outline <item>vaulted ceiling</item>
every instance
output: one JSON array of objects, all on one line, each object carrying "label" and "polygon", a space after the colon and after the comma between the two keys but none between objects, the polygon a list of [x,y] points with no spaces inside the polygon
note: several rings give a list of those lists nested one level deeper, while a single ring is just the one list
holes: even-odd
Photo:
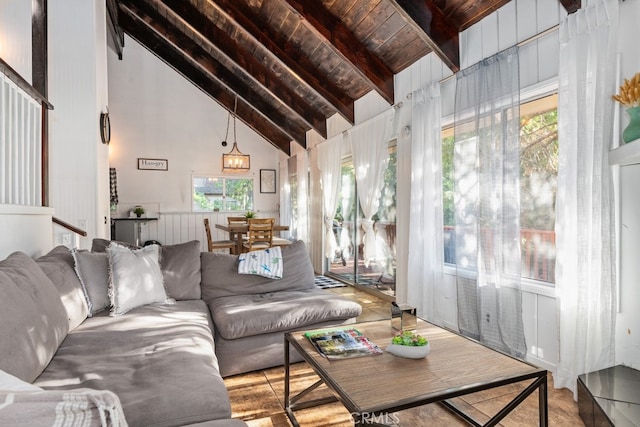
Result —
[{"label": "vaulted ceiling", "polygon": [[[237,117],[276,147],[289,154],[292,139],[306,147],[306,132],[311,129],[326,137],[326,119],[337,113],[349,122],[354,122],[354,101],[373,90],[390,104],[394,102],[394,75],[432,51],[454,72],[460,69],[458,34],[510,1],[508,0],[107,0],[111,35],[122,59],[125,33],[144,46],[231,112],[237,99]],[[580,0],[560,0],[570,14],[580,7]]]}]

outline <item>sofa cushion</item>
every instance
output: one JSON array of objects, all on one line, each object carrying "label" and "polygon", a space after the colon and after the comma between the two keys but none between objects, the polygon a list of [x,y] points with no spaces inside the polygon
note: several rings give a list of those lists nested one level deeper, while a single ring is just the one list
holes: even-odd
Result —
[{"label": "sofa cushion", "polygon": [[130,243],[121,241],[112,241],[100,238],[93,238],[92,243],[91,252],[106,252],[106,248],[112,243],[116,243],[129,248],[134,249],[138,249],[141,247]]},{"label": "sofa cushion", "polygon": [[100,391],[84,389],[69,391],[30,391],[14,392],[0,391],[0,402],[5,402],[0,408],[0,423],[4,426],[17,426],[28,425],[32,427],[66,426],[101,427],[126,427],[127,425],[118,396],[109,391]]},{"label": "sofa cushion", "polygon": [[88,317],[88,307],[86,298],[80,281],[76,273],[74,261],[71,251],[66,246],[57,246],[48,253],[38,258],[36,262],[46,275],[56,287],[67,312],[69,323],[69,330],[73,330],[83,321]]},{"label": "sofa cushion", "polygon": [[168,299],[164,286],[163,278],[159,264],[159,245],[152,245],[139,249],[134,250],[117,244],[111,244],[106,248],[109,259],[110,276],[109,293],[111,301],[111,315],[119,316],[138,306],[156,303],[167,303]]},{"label": "sofa cushion", "polygon": [[271,279],[259,276],[245,275],[238,274],[238,255],[205,252],[201,253],[202,283],[202,300],[209,301],[216,298],[238,295],[256,294],[289,290],[301,290],[315,288],[315,276],[310,259],[303,241],[297,241],[282,249],[283,267],[283,279]]},{"label": "sofa cushion", "polygon": [[108,295],[109,277],[109,262],[107,253],[95,253],[73,249],[72,253],[75,263],[75,269],[83,288],[90,316],[105,310],[110,307],[110,300]]},{"label": "sofa cushion", "polygon": [[231,411],[227,391],[219,374],[208,310],[205,303],[200,300],[179,301],[174,305],[149,305],[136,308],[121,317],[111,317],[104,313],[88,319],[68,335],[54,358],[34,384],[45,389],[74,389],[79,387],[114,391],[119,397],[128,423],[132,426],[178,426],[215,419],[231,418]]},{"label": "sofa cushion", "polygon": [[200,242],[196,240],[184,243],[172,245],[160,246],[160,265],[163,276],[166,289],[170,297],[179,300],[200,299],[201,295],[200,280],[201,282],[200,263]]},{"label": "sofa cushion", "polygon": [[317,288],[300,291],[287,291],[250,295],[238,295],[214,299],[208,303],[216,329],[221,336],[228,340],[273,332],[284,331],[300,328],[317,323],[333,320],[343,320],[361,315],[361,306],[355,302],[326,291]]},{"label": "sofa cushion", "polygon": [[15,252],[0,263],[0,332],[0,369],[25,381],[32,382],[48,364],[69,330],[69,322],[66,311],[56,288],[32,258],[21,252]]},{"label": "sofa cushion", "polygon": [[[160,266],[163,276],[166,290],[169,297],[179,300],[201,299],[200,277],[200,243],[197,239],[184,243],[160,246]],[[99,238],[94,238],[92,244],[92,252],[105,252],[107,247],[112,243],[117,243],[132,249],[139,249],[140,247],[126,243],[111,241]]]}]

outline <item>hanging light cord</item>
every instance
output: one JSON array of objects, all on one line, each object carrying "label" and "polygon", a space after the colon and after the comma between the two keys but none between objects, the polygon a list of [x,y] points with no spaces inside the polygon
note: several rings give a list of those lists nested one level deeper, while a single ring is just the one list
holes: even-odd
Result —
[{"label": "hanging light cord", "polygon": [[234,108],[233,115],[233,127],[234,145],[236,142],[236,119],[237,101],[237,96],[235,96]]},{"label": "hanging light cord", "polygon": [[[225,137],[223,141],[223,146],[226,145],[226,144],[228,137],[230,122],[231,117],[231,113],[228,114],[226,129]],[[234,132],[235,134],[235,131]]]}]

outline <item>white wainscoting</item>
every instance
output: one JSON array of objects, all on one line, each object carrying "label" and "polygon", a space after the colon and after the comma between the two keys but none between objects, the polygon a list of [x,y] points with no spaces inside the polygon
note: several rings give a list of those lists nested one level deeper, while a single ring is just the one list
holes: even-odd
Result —
[{"label": "white wainscoting", "polygon": [[[141,239],[141,243],[149,240],[156,240],[165,245],[175,244],[187,242],[193,240],[200,240],[201,251],[207,251],[207,244],[204,226],[204,219],[208,218],[211,225],[212,236],[213,240],[223,240],[228,239],[228,234],[221,230],[215,229],[215,224],[226,224],[228,216],[237,216],[242,213],[216,212],[205,212],[201,213],[191,212],[178,212],[174,213],[159,213],[157,221],[151,221],[142,226]],[[258,214],[259,217],[271,217],[278,218],[278,212],[263,211]]]},{"label": "white wainscoting", "polygon": [[[536,284],[526,281],[522,286],[523,319],[525,336],[527,348],[527,361],[554,372],[558,359],[558,327],[555,288]],[[455,274],[447,273],[443,284],[438,288],[436,297],[438,301],[436,305],[443,320],[443,326],[457,331],[457,300]]]}]

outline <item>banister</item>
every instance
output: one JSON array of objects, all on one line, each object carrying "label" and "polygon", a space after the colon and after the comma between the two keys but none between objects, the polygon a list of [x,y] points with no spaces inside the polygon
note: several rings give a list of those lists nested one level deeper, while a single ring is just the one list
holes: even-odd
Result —
[{"label": "banister", "polygon": [[87,232],[70,224],[55,217],[52,217],[52,222],[63,227],[68,230],[73,232],[83,237],[87,237]]},{"label": "banister", "polygon": [[13,69],[10,65],[0,58],[0,72],[4,73],[8,78],[14,82],[17,86],[28,94],[34,99],[38,101],[45,107],[50,110],[54,109],[53,105],[27,81],[18,73]]}]

